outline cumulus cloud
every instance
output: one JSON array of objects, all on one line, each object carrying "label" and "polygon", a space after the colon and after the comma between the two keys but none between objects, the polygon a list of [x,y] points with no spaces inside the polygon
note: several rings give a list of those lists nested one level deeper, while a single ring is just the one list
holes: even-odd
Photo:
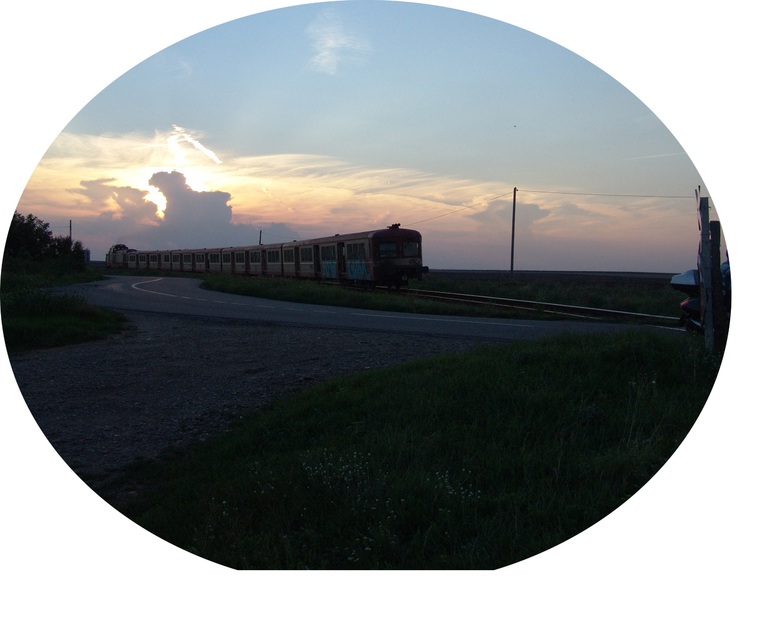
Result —
[{"label": "cumulus cloud", "polygon": [[231,223],[232,207],[228,204],[231,199],[231,193],[220,191],[196,191],[190,188],[186,181],[186,177],[180,171],[157,172],[148,180],[149,184],[159,189],[167,200],[165,211],[165,220],[167,224],[177,225],[182,224],[191,224],[197,227],[214,227]]},{"label": "cumulus cloud", "polygon": [[332,75],[337,73],[339,65],[344,62],[359,62],[365,59],[371,50],[371,46],[367,40],[351,32],[341,20],[337,12],[331,8],[321,12],[320,16],[310,24],[306,31],[313,43],[314,55],[310,62],[310,67],[316,71]]},{"label": "cumulus cloud", "polygon": [[80,181],[80,188],[70,188],[68,192],[88,198],[90,204],[101,216],[110,216],[116,219],[122,219],[125,215],[135,222],[149,223],[156,222],[157,204],[147,199],[148,191],[122,185],[115,185],[116,179],[112,178],[100,178],[100,179]]}]

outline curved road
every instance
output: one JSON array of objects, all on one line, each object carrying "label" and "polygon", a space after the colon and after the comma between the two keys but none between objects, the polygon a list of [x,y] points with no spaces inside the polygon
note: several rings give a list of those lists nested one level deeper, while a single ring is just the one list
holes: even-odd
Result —
[{"label": "curved road", "polygon": [[201,280],[192,278],[114,276],[95,283],[82,284],[67,288],[84,296],[90,304],[120,310],[235,319],[267,324],[377,331],[499,340],[532,339],[567,331],[578,332],[601,332],[625,329],[626,325],[589,322],[530,321],[385,312],[320,305],[293,303],[210,291],[200,288]]}]

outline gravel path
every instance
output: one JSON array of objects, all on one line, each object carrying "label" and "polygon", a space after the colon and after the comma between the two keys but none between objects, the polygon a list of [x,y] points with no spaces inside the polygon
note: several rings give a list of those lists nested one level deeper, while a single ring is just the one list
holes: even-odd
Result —
[{"label": "gravel path", "polygon": [[427,356],[465,351],[478,345],[474,340],[327,329],[305,329],[226,320],[137,313],[129,313],[130,329],[121,335],[102,341],[37,351],[11,357],[11,365],[25,401],[44,434],[67,464],[96,492],[110,502],[123,494],[115,494],[109,484],[134,460],[156,458],[164,452],[222,432],[246,412],[307,387],[341,375],[383,367]]}]

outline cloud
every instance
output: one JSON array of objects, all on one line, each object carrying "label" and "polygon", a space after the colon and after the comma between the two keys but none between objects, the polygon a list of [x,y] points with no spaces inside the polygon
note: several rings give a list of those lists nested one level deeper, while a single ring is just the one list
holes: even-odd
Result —
[{"label": "cloud", "polygon": [[[513,201],[506,199],[491,201],[484,209],[467,215],[470,218],[484,225],[496,226],[500,225],[505,226],[509,225],[513,219]],[[538,204],[523,203],[517,202],[516,211],[516,227],[521,228],[528,229],[532,223],[544,219],[550,215],[550,210],[541,209]]]},{"label": "cloud", "polygon": [[213,229],[231,224],[232,208],[229,204],[232,194],[220,191],[196,191],[190,188],[184,175],[176,170],[171,172],[157,172],[148,180],[149,184],[160,190],[167,200],[164,216],[165,223],[174,227],[202,229],[211,228]]},{"label": "cloud", "polygon": [[[225,163],[217,163],[182,135],[178,127],[160,133],[95,136],[62,134],[42,160],[26,188],[18,209],[51,222],[74,218],[79,239],[98,257],[116,241],[138,248],[151,249],[210,247],[257,243],[263,230],[263,242],[287,241],[398,223],[421,230],[428,241],[429,262],[435,267],[505,267],[512,211],[511,186],[501,181],[451,177],[406,167],[373,168],[328,155],[312,154],[226,155]],[[562,197],[556,192],[519,191],[517,199],[516,234],[518,267],[570,267],[563,262],[566,251],[572,259],[589,258],[589,249],[619,250],[619,246],[640,247],[646,258],[667,258],[667,249],[696,250],[698,236],[694,209],[679,211],[680,199]],[[167,137],[178,137],[176,146],[183,154],[183,166],[178,166]],[[199,142],[201,132],[183,131]],[[481,256],[470,252],[480,242]],[[678,233],[689,233],[679,245]],[[583,242],[575,250],[573,239]]]},{"label": "cloud", "polygon": [[102,217],[111,217],[115,219],[121,219],[127,215],[132,222],[149,223],[157,223],[157,204],[147,199],[148,191],[128,186],[111,184],[117,181],[113,178],[101,178],[94,180],[84,180],[80,182],[80,187],[67,189],[70,193],[88,198],[93,209],[97,210]]},{"label": "cloud", "polygon": [[337,73],[339,65],[343,62],[359,62],[365,59],[371,49],[369,42],[365,39],[350,32],[335,10],[328,9],[321,12],[319,17],[309,25],[306,31],[313,43],[314,55],[310,62],[310,67],[317,72],[333,75]]}]

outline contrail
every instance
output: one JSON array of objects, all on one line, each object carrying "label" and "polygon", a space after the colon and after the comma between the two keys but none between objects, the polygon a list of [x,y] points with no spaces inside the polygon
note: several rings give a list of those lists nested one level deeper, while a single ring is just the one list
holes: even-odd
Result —
[{"label": "contrail", "polygon": [[214,162],[220,165],[222,162],[213,151],[205,147],[202,143],[195,139],[187,133],[186,129],[176,125],[172,125],[177,136],[171,135],[168,141],[173,142],[180,138],[180,139],[189,143],[198,150],[204,154]]},{"label": "contrail", "polygon": [[674,156],[685,155],[685,152],[674,152],[670,153],[665,153],[646,155],[641,156],[629,157],[625,158],[626,161],[635,160],[639,160],[660,158],[664,158]]}]

